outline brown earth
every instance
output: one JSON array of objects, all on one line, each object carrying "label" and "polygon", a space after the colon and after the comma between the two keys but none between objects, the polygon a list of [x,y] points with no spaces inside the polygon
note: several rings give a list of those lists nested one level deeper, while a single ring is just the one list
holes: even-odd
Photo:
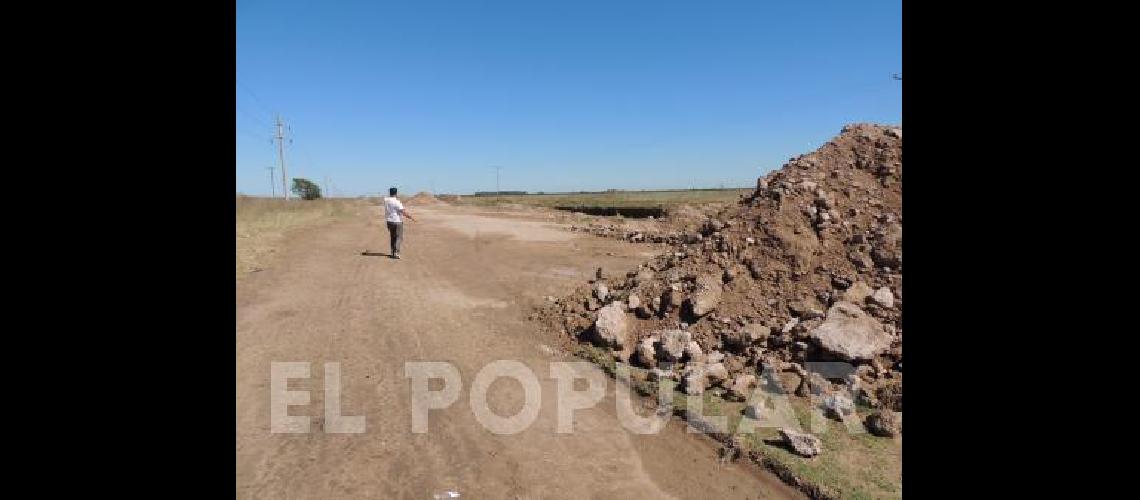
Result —
[{"label": "brown earth", "polygon": [[[561,358],[550,346],[559,343],[557,336],[537,330],[525,317],[550,295],[558,295],[593,274],[596,268],[627,270],[651,256],[649,247],[578,235],[557,227],[548,219],[442,205],[416,208],[417,221],[406,224],[402,261],[387,258],[387,235],[377,207],[362,207],[355,218],[293,233],[262,271],[246,276],[237,284],[236,365],[236,461],[238,498],[428,498],[450,490],[471,498],[804,498],[766,471],[717,460],[717,448],[705,437],[688,433],[676,421],[657,435],[631,435],[617,421],[611,380],[606,398],[594,408],[575,412],[574,434],[555,434],[555,385],[547,363]],[[499,359],[517,359],[532,368],[542,384],[543,405],[536,422],[518,435],[496,435],[479,425],[466,401],[474,374],[487,363]],[[404,376],[405,361],[451,361],[464,379],[459,399],[446,410],[432,410],[428,434],[411,433],[410,384]],[[312,415],[311,434],[275,434],[270,431],[270,362],[311,362],[312,379],[290,381],[289,390],[309,390],[310,404],[292,407],[290,415]],[[341,414],[366,416],[364,434],[322,433],[324,363],[340,362]],[[505,381],[492,385],[488,400],[501,416],[521,406],[519,384]]]},{"label": "brown earth", "polygon": [[[731,381],[739,374],[758,374],[765,368],[801,371],[806,362],[844,359],[813,341],[811,331],[823,323],[836,303],[851,302],[888,336],[889,344],[871,359],[860,359],[859,379],[853,391],[867,405],[901,411],[902,354],[902,128],[868,124],[852,124],[818,150],[791,159],[786,165],[758,180],[756,191],[736,204],[704,207],[658,220],[654,228],[627,228],[596,223],[575,230],[628,241],[655,243],[661,254],[628,272],[598,279],[611,290],[606,302],[591,301],[594,280],[583,280],[575,290],[536,312],[549,331],[571,338],[590,342],[597,309],[609,301],[625,301],[636,295],[642,305],[639,311],[629,313],[631,333],[627,348],[665,329],[687,328],[705,353],[724,350]],[[745,328],[768,327],[772,334],[756,342],[741,342]],[[875,291],[892,296],[886,305],[864,296]],[[695,315],[691,306],[695,302],[714,304]],[[629,358],[628,350],[615,347],[614,356]],[[679,362],[672,368],[679,377],[684,367]]]},{"label": "brown earth", "polygon": [[420,192],[404,201],[409,205],[416,206],[444,204],[444,202],[440,200],[429,192]]}]

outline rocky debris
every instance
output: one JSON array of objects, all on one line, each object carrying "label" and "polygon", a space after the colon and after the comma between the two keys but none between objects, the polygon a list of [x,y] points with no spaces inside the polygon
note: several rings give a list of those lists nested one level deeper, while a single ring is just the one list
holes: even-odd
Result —
[{"label": "rocky debris", "polygon": [[654,335],[659,336],[661,340],[661,349],[665,359],[671,361],[680,361],[683,357],[685,348],[691,340],[691,334],[683,330],[665,330],[667,331],[655,332]]},{"label": "rocky debris", "polygon": [[717,363],[711,363],[704,366],[704,371],[709,381],[715,383],[721,383],[726,381],[729,377],[729,372],[723,363],[719,362]]},{"label": "rocky debris", "polygon": [[895,413],[891,411],[880,410],[869,415],[865,420],[865,426],[869,432],[876,436],[887,437],[894,437],[901,432],[901,425]]},{"label": "rocky debris", "polygon": [[599,310],[594,326],[597,341],[602,345],[617,348],[626,348],[629,344],[629,326],[626,315],[621,304],[613,303]]},{"label": "rocky debris", "polygon": [[699,344],[694,341],[690,341],[685,344],[684,351],[684,358],[689,361],[698,362],[705,361],[705,356]]},{"label": "rocky debris", "polygon": [[871,302],[885,308],[894,308],[894,296],[888,287],[882,287],[875,292],[869,299]]},{"label": "rocky debris", "polygon": [[683,290],[678,287],[676,288],[671,288],[666,292],[666,296],[662,301],[665,307],[666,312],[670,312],[676,310],[681,307],[685,300]]},{"label": "rocky debris", "polygon": [[762,420],[767,410],[762,402],[754,402],[746,405],[743,412],[746,417],[755,420]]},{"label": "rocky debris", "polygon": [[828,311],[827,318],[821,325],[810,331],[809,335],[821,348],[847,361],[869,360],[891,348],[892,337],[886,333],[879,322],[865,313],[855,304],[839,301]]},{"label": "rocky debris", "polygon": [[843,295],[841,300],[843,301],[855,304],[863,304],[867,298],[873,294],[873,290],[865,283],[861,282],[857,282],[849,287]]},{"label": "rocky debris", "polygon": [[[674,331],[672,344],[663,336],[653,345],[655,362],[679,376],[691,367],[722,362],[730,376],[723,386],[729,393],[740,375],[812,361],[848,360],[867,367],[860,376],[860,382],[845,389],[861,401],[877,401],[881,408],[901,411],[902,312],[902,167],[901,128],[854,123],[818,150],[791,158],[782,168],[757,179],[756,189],[737,203],[675,208],[663,219],[590,220],[603,222],[579,229],[603,236],[662,245],[658,256],[619,277],[611,272],[604,280],[609,292],[603,302],[593,292],[602,279],[578,286],[566,299],[543,303],[537,316],[554,330],[582,338],[598,316],[597,309],[612,300],[630,309],[627,353],[646,350],[639,342],[655,333]],[[810,383],[815,378],[804,372],[794,391],[802,394],[835,392],[838,388]],[[705,359],[691,359],[685,352],[688,342],[698,342]]]},{"label": "rocky debris", "polygon": [[745,265],[748,269],[751,277],[757,280],[763,278],[763,270],[761,267],[759,262],[750,258],[745,260]]},{"label": "rocky debris", "polygon": [[[637,317],[644,320],[649,319],[653,316],[653,309],[647,304],[643,303],[636,309],[635,313]],[[655,301],[659,301],[659,299],[655,299]]]},{"label": "rocky debris", "polygon": [[797,318],[790,318],[785,324],[781,331],[784,334],[788,334],[792,332],[795,327],[799,325],[801,319]]},{"label": "rocky debris", "polygon": [[699,317],[706,315],[716,308],[720,301],[722,294],[722,288],[719,280],[706,276],[697,281],[697,290],[689,297],[687,302],[692,316]]},{"label": "rocky debris", "polygon": [[854,403],[847,397],[841,394],[836,394],[827,395],[822,402],[822,406],[825,411],[827,416],[842,421],[845,417],[854,413]]},{"label": "rocky debris", "polygon": [[725,349],[737,353],[744,353],[751,343],[747,338],[747,334],[743,331],[723,331],[718,334]]},{"label": "rocky debris", "polygon": [[647,368],[653,368],[657,367],[656,350],[655,344],[657,343],[657,339],[651,337],[643,339],[638,343],[637,352],[637,359],[641,365]]},{"label": "rocky debris", "polygon": [[743,327],[742,331],[744,335],[744,339],[750,344],[759,344],[765,342],[771,333],[771,329],[768,327],[758,323],[750,323]]},{"label": "rocky debris", "polygon": [[876,398],[880,401],[884,408],[898,412],[902,412],[902,390],[901,383],[888,383],[881,386],[876,390],[875,394]]},{"label": "rocky debris", "polygon": [[636,311],[641,305],[640,298],[636,295],[630,295],[627,300],[628,308],[631,311]]},{"label": "rocky debris", "polygon": [[796,388],[795,393],[796,396],[805,398],[811,396],[811,384],[807,378],[801,378],[799,386]]},{"label": "rocky debris", "polygon": [[659,381],[667,379],[676,380],[676,374],[671,370],[666,370],[659,368],[653,368],[648,370],[648,379],[651,381]]},{"label": "rocky debris", "polygon": [[704,366],[693,364],[686,367],[683,373],[683,389],[686,394],[691,395],[700,395],[704,393],[708,383],[708,377]]},{"label": "rocky debris", "polygon": [[809,458],[820,454],[823,448],[822,441],[816,436],[806,433],[802,433],[787,429],[780,429],[779,431],[784,443],[798,455]]},{"label": "rocky debris", "polygon": [[751,374],[742,374],[736,376],[729,388],[728,393],[730,398],[738,401],[742,401],[746,400],[751,392],[752,388],[756,386],[757,382],[756,376]]},{"label": "rocky debris", "polygon": [[594,296],[600,301],[604,302],[609,295],[609,289],[604,283],[600,283],[600,282],[595,285],[594,290]]},{"label": "rocky debris", "polygon": [[808,376],[803,378],[804,381],[801,386],[803,391],[797,389],[797,395],[803,392],[802,396],[805,397],[810,394],[819,395],[825,395],[831,393],[833,389],[830,381],[817,372],[811,372]]}]

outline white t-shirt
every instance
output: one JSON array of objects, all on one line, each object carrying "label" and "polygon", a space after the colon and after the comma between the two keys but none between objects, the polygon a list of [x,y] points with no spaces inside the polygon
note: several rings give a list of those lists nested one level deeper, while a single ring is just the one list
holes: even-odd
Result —
[{"label": "white t-shirt", "polygon": [[402,218],[399,211],[404,209],[404,207],[400,201],[395,197],[385,197],[384,200],[386,222],[402,223]]}]

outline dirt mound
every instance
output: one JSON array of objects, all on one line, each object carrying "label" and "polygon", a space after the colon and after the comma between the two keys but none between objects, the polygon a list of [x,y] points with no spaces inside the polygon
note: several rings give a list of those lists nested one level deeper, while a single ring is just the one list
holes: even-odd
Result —
[{"label": "dirt mound", "polygon": [[[625,275],[599,278],[610,289],[605,301],[591,296],[591,285],[583,285],[571,295],[545,306],[538,316],[552,328],[580,339],[591,339],[598,310],[609,303],[623,300],[629,312],[630,345],[644,354],[633,355],[630,349],[615,348],[615,357],[648,367],[655,361],[643,358],[661,353],[657,346],[667,330],[684,330],[701,349],[727,366],[730,376],[721,378],[724,390],[740,375],[756,375],[765,367],[804,375],[805,362],[846,360],[858,366],[855,376],[827,376],[841,385],[824,387],[824,391],[847,389],[869,406],[895,405],[877,400],[884,386],[898,392],[901,401],[902,315],[902,151],[901,128],[854,123],[818,150],[792,159],[780,169],[760,178],[753,194],[694,223],[699,211],[688,211],[666,238],[649,238],[669,244],[669,251]],[[683,378],[703,362],[698,357],[672,365],[672,377]],[[623,230],[608,235],[638,240]]]},{"label": "dirt mound", "polygon": [[415,195],[407,199],[406,203],[410,205],[436,205],[444,203],[429,192],[420,192]]}]

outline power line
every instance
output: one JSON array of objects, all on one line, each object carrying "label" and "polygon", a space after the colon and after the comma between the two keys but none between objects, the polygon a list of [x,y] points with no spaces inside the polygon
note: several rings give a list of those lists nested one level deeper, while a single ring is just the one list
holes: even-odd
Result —
[{"label": "power line", "polygon": [[265,136],[259,135],[246,129],[244,129],[239,127],[235,127],[235,130],[245,134],[260,141],[268,138]]},{"label": "power line", "polygon": [[257,104],[263,108],[268,114],[270,117],[274,114],[273,110],[264,104],[256,95],[250,87],[241,82],[241,80],[236,80],[237,84],[243,88],[254,100]]},{"label": "power line", "polygon": [[256,116],[251,113],[245,109],[239,104],[236,104],[236,109],[247,116],[252,119],[259,124],[266,127],[273,128],[268,123]]}]

